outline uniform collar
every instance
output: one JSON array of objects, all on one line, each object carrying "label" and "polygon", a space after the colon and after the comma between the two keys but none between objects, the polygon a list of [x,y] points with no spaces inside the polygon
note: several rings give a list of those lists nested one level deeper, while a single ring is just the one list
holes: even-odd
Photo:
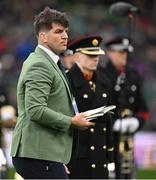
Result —
[{"label": "uniform collar", "polygon": [[75,87],[79,87],[85,85],[87,81],[85,79],[82,72],[81,71],[77,64],[75,63],[72,68],[71,68],[67,74],[69,74],[69,75],[72,79],[73,83]]},{"label": "uniform collar", "polygon": [[58,60],[59,60],[59,56],[54,53],[54,52],[43,46],[39,44],[38,43],[38,47],[45,51],[56,64],[57,64]]}]

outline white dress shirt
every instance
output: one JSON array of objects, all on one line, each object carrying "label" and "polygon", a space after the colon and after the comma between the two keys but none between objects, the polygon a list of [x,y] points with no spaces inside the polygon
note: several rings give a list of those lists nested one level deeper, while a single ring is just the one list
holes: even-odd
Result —
[{"label": "white dress shirt", "polygon": [[38,47],[45,51],[57,65],[58,59],[59,61],[59,56],[54,53],[54,52],[43,46],[39,44],[38,43]]}]

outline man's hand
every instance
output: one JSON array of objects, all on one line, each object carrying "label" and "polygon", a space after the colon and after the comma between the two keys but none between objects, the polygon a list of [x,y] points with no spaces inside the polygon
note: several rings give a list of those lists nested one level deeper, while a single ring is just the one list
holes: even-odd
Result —
[{"label": "man's hand", "polygon": [[84,113],[80,113],[76,114],[73,118],[72,116],[71,127],[81,129],[79,130],[83,130],[87,129],[87,128],[95,125],[95,123],[87,121],[86,118],[86,114]]},{"label": "man's hand", "polygon": [[133,117],[126,117],[128,118],[118,119],[116,120],[114,124],[113,129],[115,132],[119,132],[120,131],[122,133],[134,133],[139,127],[139,120],[137,118]]}]

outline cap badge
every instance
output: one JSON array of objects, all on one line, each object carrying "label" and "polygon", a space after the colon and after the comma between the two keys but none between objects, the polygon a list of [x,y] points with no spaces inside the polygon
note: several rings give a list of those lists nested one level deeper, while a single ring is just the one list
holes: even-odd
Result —
[{"label": "cap badge", "polygon": [[129,45],[129,40],[126,38],[125,37],[122,41],[123,44],[125,45]]},{"label": "cap badge", "polygon": [[94,46],[97,46],[99,43],[97,39],[93,39],[92,42],[93,47]]}]

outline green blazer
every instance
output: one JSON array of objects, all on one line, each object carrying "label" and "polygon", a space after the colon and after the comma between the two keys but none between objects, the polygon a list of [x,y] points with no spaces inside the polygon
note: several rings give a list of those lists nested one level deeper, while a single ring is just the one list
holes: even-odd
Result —
[{"label": "green blazer", "polygon": [[49,56],[46,52],[44,52],[41,48],[37,47],[35,52],[31,53],[30,55],[24,63],[23,66],[18,83],[17,90],[18,115],[16,127],[15,126],[13,137],[11,155],[14,157],[25,157],[53,161],[64,163],[68,163],[71,157],[72,145],[73,133],[70,127],[71,123],[71,118],[74,114],[72,108],[72,99],[68,85],[62,73],[58,67]]}]

